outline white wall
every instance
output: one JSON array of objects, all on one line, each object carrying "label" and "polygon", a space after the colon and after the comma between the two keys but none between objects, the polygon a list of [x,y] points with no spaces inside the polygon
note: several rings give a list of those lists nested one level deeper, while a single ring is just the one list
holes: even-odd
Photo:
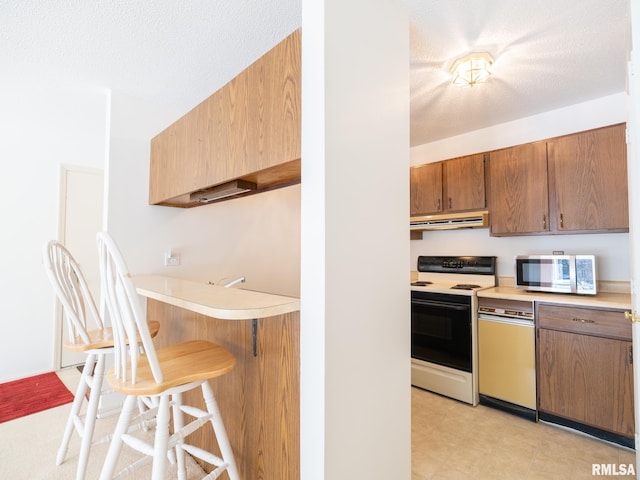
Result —
[{"label": "white wall", "polygon": [[409,160],[409,68],[408,21],[392,0],[303,1],[303,102],[301,344],[301,466],[303,479],[410,479],[410,375],[409,288],[407,280],[408,236],[406,221],[409,210],[408,172]]},{"label": "white wall", "polygon": [[41,259],[41,249],[47,241],[58,237],[59,174],[61,164],[103,168],[105,159],[108,92],[67,87],[59,88],[41,84],[29,84],[24,78],[11,84],[5,76],[0,82],[0,159],[3,173],[0,177],[0,212],[3,222],[3,233],[0,237],[0,251],[4,252],[0,276],[0,296],[2,303],[0,346],[0,382],[52,370],[54,359],[55,305],[53,292],[44,271]]},{"label": "white wall", "polygon": [[[629,233],[576,235],[556,235],[513,237],[490,237],[488,228],[472,230],[436,231],[423,232],[423,240],[411,241],[410,269],[415,270],[418,255],[498,255],[498,276],[513,277],[513,257],[519,254],[550,253],[555,250],[562,250],[568,253],[590,253],[598,256],[598,275],[600,280],[629,282],[630,278],[629,255]],[[411,165],[422,164],[544,139],[626,121],[626,95],[625,92],[503,124],[411,148]]]}]

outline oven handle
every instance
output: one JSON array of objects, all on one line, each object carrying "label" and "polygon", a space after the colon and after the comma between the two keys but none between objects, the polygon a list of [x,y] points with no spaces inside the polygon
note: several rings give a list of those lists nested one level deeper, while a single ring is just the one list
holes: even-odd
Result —
[{"label": "oven handle", "polygon": [[461,311],[470,309],[470,305],[458,304],[449,302],[433,301],[417,299],[412,299],[411,302],[412,305],[428,306],[437,307],[444,307]]}]

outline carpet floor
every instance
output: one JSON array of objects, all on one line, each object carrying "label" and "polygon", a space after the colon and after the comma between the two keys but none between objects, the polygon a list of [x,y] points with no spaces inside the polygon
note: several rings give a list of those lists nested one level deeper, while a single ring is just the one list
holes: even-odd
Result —
[{"label": "carpet floor", "polygon": [[[0,424],[0,479],[25,480],[67,480],[75,478],[75,472],[80,444],[79,436],[73,433],[66,459],[60,466],[56,466],[55,460],[71,405],[66,404]],[[92,446],[89,460],[86,480],[98,479],[108,447],[108,442]],[[114,431],[117,420],[117,414],[97,421],[94,441]],[[80,374],[75,367],[57,373],[70,391],[74,392],[80,378]],[[200,479],[205,474],[191,457],[187,457],[188,480]],[[140,456],[124,445],[120,458],[119,467],[121,468]],[[126,479],[151,479],[151,465],[148,464],[130,475]],[[174,465],[168,464],[166,479],[177,479],[177,471]]]}]

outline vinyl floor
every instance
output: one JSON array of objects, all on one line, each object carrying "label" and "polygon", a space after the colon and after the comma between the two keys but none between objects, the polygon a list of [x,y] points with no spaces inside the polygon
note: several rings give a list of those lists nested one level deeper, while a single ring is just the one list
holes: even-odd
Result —
[{"label": "vinyl floor", "polygon": [[[604,478],[635,478],[635,475],[619,475],[631,469],[635,472],[635,451],[608,443],[574,431],[544,423],[537,423],[482,405],[476,407],[413,387],[412,392],[412,480],[465,480],[469,479],[514,480],[574,480]],[[611,473],[607,476],[594,475],[598,473]]]}]

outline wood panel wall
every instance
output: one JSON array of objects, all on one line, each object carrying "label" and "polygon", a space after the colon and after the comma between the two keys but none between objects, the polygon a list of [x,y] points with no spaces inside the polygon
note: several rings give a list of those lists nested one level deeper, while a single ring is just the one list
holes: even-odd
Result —
[{"label": "wood panel wall", "polygon": [[[253,355],[252,320],[223,320],[212,318],[148,298],[147,303],[147,318],[160,321],[160,331],[155,340],[157,348],[190,339],[206,339],[224,346],[236,356],[236,365],[233,372],[211,381],[235,456],[242,480],[300,480],[300,423],[299,312],[291,313],[257,320],[257,356]],[[189,440],[219,454],[211,426],[207,426],[192,435]],[[184,396],[185,403],[203,407],[200,391],[196,390]],[[204,469],[211,472],[211,466],[204,464]],[[222,478],[228,479],[226,472]]]}]

